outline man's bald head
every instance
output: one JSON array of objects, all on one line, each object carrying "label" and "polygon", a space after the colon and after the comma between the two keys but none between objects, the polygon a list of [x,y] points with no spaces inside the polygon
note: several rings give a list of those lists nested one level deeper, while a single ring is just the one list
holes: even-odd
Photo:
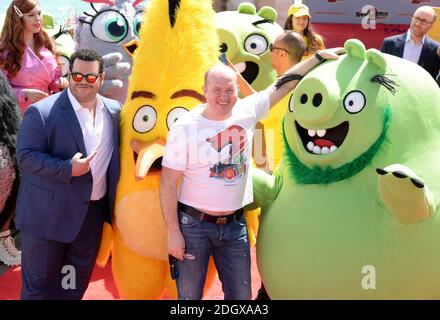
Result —
[{"label": "man's bald head", "polygon": [[412,17],[410,25],[411,37],[415,38],[416,41],[418,41],[426,35],[433,26],[436,19],[436,14],[433,8],[429,6],[420,6],[414,13]]},{"label": "man's bald head", "polygon": [[304,40],[302,36],[298,33],[293,31],[286,31],[280,35],[275,39],[274,43],[275,45],[278,41],[282,43],[284,48],[289,52],[289,56],[293,62],[297,63],[297,62],[301,61],[302,57],[304,54],[306,49],[306,45]]},{"label": "man's bald head", "polygon": [[229,67],[225,65],[221,64],[217,64],[207,70],[204,77],[204,84],[205,88],[207,86],[210,79],[215,78],[227,78],[233,80],[236,84],[237,80],[237,76],[235,71]]},{"label": "man's bald head", "polygon": [[205,117],[211,120],[224,120],[230,117],[233,108],[238,98],[238,93],[237,76],[235,71],[225,65],[216,65],[209,69],[205,74],[205,82],[203,89],[206,99],[206,107],[203,112]]},{"label": "man's bald head", "polygon": [[414,16],[415,15],[419,13],[423,13],[428,15],[433,19],[430,21],[435,22],[436,18],[436,13],[434,9],[430,6],[421,6],[414,12]]}]

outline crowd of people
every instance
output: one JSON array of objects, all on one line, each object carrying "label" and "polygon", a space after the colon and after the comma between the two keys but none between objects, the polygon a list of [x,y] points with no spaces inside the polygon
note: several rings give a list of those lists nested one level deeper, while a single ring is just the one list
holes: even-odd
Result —
[{"label": "crowd of people", "polygon": [[[102,58],[92,50],[80,50],[71,55],[68,79],[61,77],[61,67],[53,41],[42,28],[41,8],[36,0],[13,0],[7,10],[5,22],[0,37],[0,113],[2,117],[0,124],[0,260],[9,265],[22,265],[22,299],[81,299],[88,285],[100,244],[103,221],[110,222],[119,170],[118,139],[120,103],[100,95],[99,90],[105,77]],[[252,202],[252,181],[249,173],[252,151],[252,137],[257,121],[264,120],[270,109],[291,92],[306,73],[324,60],[335,59],[344,51],[340,48],[325,49],[325,38],[313,31],[309,9],[305,4],[290,6],[284,27],[285,31],[270,46],[272,65],[278,76],[277,82],[260,92],[255,92],[232,66],[217,65],[206,71],[203,90],[207,103],[198,106],[182,117],[170,131],[167,143],[167,150],[163,162],[160,190],[161,205],[168,232],[168,251],[179,273],[176,279],[179,299],[201,299],[210,256],[214,258],[226,299],[251,299],[250,252],[243,207]],[[435,10],[423,5],[414,12],[408,33],[384,39],[381,51],[412,61],[424,68],[440,83],[440,45],[426,35],[436,20]],[[232,135],[240,127],[250,134],[243,141],[238,160],[230,163],[243,172],[234,186],[227,186],[222,179],[211,179],[209,174],[214,164],[208,161],[188,162],[189,145],[202,149],[211,137],[199,136],[197,141],[181,140],[180,136],[190,137],[189,130],[194,127]],[[65,290],[61,283],[62,268],[66,265],[77,265],[77,286],[72,290]],[[10,229],[15,211],[15,227],[21,232],[22,252],[16,249]],[[273,161],[275,168],[281,159],[277,158]],[[238,99],[239,89],[245,97]]]}]

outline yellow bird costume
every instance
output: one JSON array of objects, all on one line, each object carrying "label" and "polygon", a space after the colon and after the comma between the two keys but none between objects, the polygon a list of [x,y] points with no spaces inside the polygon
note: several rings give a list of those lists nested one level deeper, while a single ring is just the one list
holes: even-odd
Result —
[{"label": "yellow bird costume", "polygon": [[140,33],[140,44],[134,55],[133,70],[130,79],[127,99],[121,114],[121,144],[120,148],[121,174],[117,189],[113,230],[106,227],[98,263],[105,263],[111,249],[114,279],[122,299],[157,299],[163,297],[164,289],[168,289],[168,297],[176,298],[176,287],[170,276],[167,249],[167,232],[160,205],[159,188],[161,161],[167,136],[170,128],[181,114],[205,101],[202,90],[205,71],[218,62],[219,46],[214,21],[214,13],[211,0],[152,0],[145,9],[144,20]]}]

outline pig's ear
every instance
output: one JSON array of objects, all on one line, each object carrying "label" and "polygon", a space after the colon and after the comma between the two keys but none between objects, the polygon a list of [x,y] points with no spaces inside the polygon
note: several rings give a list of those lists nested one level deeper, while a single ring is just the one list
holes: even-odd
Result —
[{"label": "pig's ear", "polygon": [[275,9],[269,6],[264,6],[258,11],[258,15],[267,20],[273,23],[274,22],[276,21],[277,17],[277,13]]},{"label": "pig's ear", "polygon": [[366,57],[369,62],[375,64],[381,71],[386,72],[387,68],[387,62],[384,56],[385,55],[378,50],[373,48],[371,49],[369,49],[366,53]]},{"label": "pig's ear", "polygon": [[256,8],[254,4],[247,2],[240,4],[237,9],[238,13],[245,14],[256,15]]},{"label": "pig's ear", "polygon": [[366,56],[366,49],[364,45],[360,40],[354,39],[350,39],[345,42],[344,47],[346,52],[348,56],[354,57],[363,60],[365,60]]}]

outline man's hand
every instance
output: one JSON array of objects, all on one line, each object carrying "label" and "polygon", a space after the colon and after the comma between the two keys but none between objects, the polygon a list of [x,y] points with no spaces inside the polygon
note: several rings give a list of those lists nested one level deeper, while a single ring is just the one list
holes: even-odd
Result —
[{"label": "man's hand", "polygon": [[327,60],[333,60],[338,59],[338,56],[344,53],[345,53],[345,49],[342,47],[338,47],[336,48],[332,48],[323,50],[319,50],[317,53],[323,58]]},{"label": "man's hand", "polygon": [[[270,99],[270,107],[275,106],[285,95],[294,90],[300,79],[311,70],[320,63],[322,59],[331,60],[335,60],[339,58],[339,55],[344,53],[345,49],[341,47],[336,48],[332,48],[318,51],[316,55],[312,56],[307,59],[296,64],[285,72],[282,78],[267,89]],[[300,76],[298,77],[291,78],[292,76]],[[284,77],[287,75],[289,77]],[[283,77],[285,81],[283,81]],[[320,60],[319,55],[321,58]]]},{"label": "man's hand", "polygon": [[57,84],[60,90],[67,88],[69,84],[68,80],[64,77],[61,77],[58,82]]},{"label": "man's hand", "polygon": [[95,157],[97,151],[93,151],[88,157],[81,159],[82,155],[82,153],[77,153],[73,156],[72,161],[72,177],[81,176],[87,173],[90,169],[90,164],[91,160]]},{"label": "man's hand", "polygon": [[180,230],[178,231],[172,232],[168,232],[168,253],[173,256],[180,260],[184,260],[185,248],[185,242]]},{"label": "man's hand", "polygon": [[162,165],[162,169],[160,181],[160,200],[163,214],[167,228],[168,239],[167,241],[168,251],[169,255],[173,256],[182,261],[185,251],[185,242],[179,226],[177,207],[177,184],[183,172],[172,169]]}]

